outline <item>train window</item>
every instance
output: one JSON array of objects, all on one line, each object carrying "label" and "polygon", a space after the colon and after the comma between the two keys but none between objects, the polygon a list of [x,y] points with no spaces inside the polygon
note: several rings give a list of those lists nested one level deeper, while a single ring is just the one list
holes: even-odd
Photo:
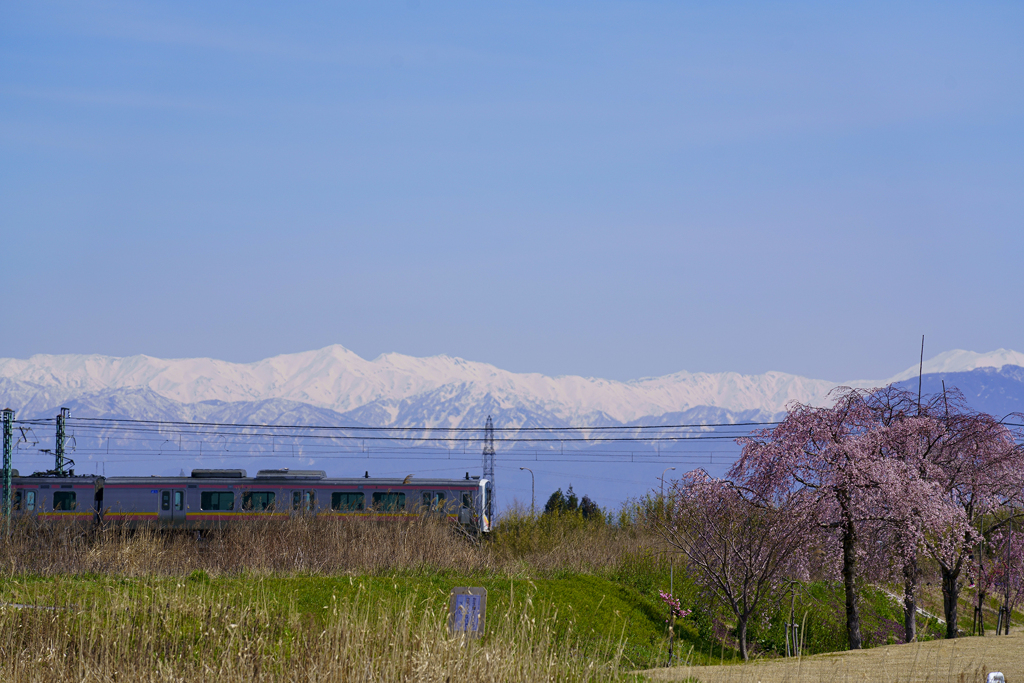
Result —
[{"label": "train window", "polygon": [[53,511],[68,511],[76,509],[76,493],[72,491],[55,491],[53,494]]},{"label": "train window", "polygon": [[14,492],[12,510],[21,510],[22,502],[22,493],[20,490]]},{"label": "train window", "polygon": [[275,492],[247,492],[243,494],[242,509],[249,511],[263,511],[273,508],[275,499]]},{"label": "train window", "polygon": [[316,495],[314,490],[305,490],[301,491],[292,491],[292,506],[293,510],[300,510],[313,511],[316,506]]},{"label": "train window", "polygon": [[201,510],[222,511],[229,511],[234,509],[234,493],[230,491],[201,491]]},{"label": "train window", "polygon": [[183,492],[179,490],[174,492],[174,511],[182,511],[184,507],[183,502]]},{"label": "train window", "polygon": [[372,498],[374,508],[378,510],[388,512],[404,510],[406,497],[405,493],[379,492],[374,492]]},{"label": "train window", "polygon": [[331,496],[331,509],[338,511],[355,511],[364,509],[364,494],[361,492],[333,492]]},{"label": "train window", "polygon": [[25,509],[28,511],[34,511],[36,502],[36,491],[29,490],[25,492]]},{"label": "train window", "polygon": [[170,502],[170,491],[162,491],[161,498],[161,510],[165,511],[169,511],[171,509]]},{"label": "train window", "polygon": [[436,510],[444,509],[445,505],[445,492],[436,491],[432,492],[423,492],[423,505],[429,509]]},{"label": "train window", "polygon": [[464,492],[462,495],[462,508],[468,509],[472,507],[472,494],[468,492]]}]

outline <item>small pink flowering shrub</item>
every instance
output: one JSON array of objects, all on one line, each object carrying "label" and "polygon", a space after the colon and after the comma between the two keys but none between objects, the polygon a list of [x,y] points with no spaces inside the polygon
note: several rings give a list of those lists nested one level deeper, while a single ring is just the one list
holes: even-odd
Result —
[{"label": "small pink flowering shrub", "polygon": [[682,608],[679,599],[674,597],[672,594],[663,591],[659,591],[659,595],[664,603],[670,607],[670,615],[673,615],[677,618],[684,618],[688,616],[692,613],[692,610]]}]

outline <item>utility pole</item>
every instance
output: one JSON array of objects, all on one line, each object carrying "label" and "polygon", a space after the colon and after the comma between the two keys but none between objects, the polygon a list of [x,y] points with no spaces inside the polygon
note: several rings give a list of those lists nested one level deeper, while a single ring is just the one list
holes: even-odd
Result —
[{"label": "utility pole", "polygon": [[[984,636],[984,624],[983,601],[984,594],[980,579],[977,584],[976,595],[977,593],[977,603],[974,608],[974,617],[971,636],[976,635]],[[985,548],[985,540],[983,536],[978,545],[978,570],[979,578],[984,572]]]},{"label": "utility pole", "polygon": [[1012,521],[1008,524],[1007,537],[1005,583],[1005,600],[1004,605],[1005,619],[1004,634],[1009,636],[1010,620],[1010,605],[1009,598],[1010,594],[1011,554],[1013,528]]},{"label": "utility pole", "polygon": [[12,509],[12,441],[15,412],[9,408],[5,408],[2,412],[3,446],[3,498],[2,503],[4,516],[6,521],[8,536],[10,531],[10,520]]},{"label": "utility pole", "polygon": [[494,487],[495,463],[494,432],[493,424],[491,416],[488,416],[486,421],[483,452],[483,478],[489,480]]},{"label": "utility pole", "polygon": [[800,656],[799,647],[799,635],[798,637],[799,626],[795,621],[795,590],[798,582],[790,581],[791,591],[791,608],[789,620],[786,626],[786,657]]},{"label": "utility pole", "polygon": [[529,468],[525,467],[520,467],[520,471],[525,470],[531,473],[531,516],[535,511],[535,480],[533,471]]},{"label": "utility pole", "polygon": [[667,467],[663,472],[661,476],[661,493],[662,505],[664,505],[664,481],[665,475],[668,471],[672,471],[676,469],[675,467]]},{"label": "utility pole", "polygon": [[921,350],[919,368],[919,390],[918,397],[917,414],[920,415],[922,395],[923,369],[923,359],[924,349],[925,335],[922,335]]},{"label": "utility pole", "polygon": [[54,470],[57,476],[66,476],[65,467],[66,463],[65,452],[66,430],[66,420],[70,412],[68,408],[62,407],[59,414],[56,418],[55,462],[55,466]]},{"label": "utility pole", "polygon": [[[674,651],[675,622],[676,616],[674,606],[670,603],[669,608],[670,613],[669,634],[668,661],[668,666],[672,666]],[[674,599],[674,562],[670,564],[670,589],[669,593]]]}]

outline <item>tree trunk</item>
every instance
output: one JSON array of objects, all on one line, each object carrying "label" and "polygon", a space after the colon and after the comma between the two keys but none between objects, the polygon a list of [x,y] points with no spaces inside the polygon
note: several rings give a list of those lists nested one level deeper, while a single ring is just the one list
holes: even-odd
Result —
[{"label": "tree trunk", "polygon": [[956,638],[958,633],[957,620],[957,611],[960,586],[958,582],[959,572],[948,569],[941,566],[942,586],[945,618],[946,620],[946,638]]},{"label": "tree trunk", "polygon": [[845,591],[845,601],[849,650],[862,649],[862,641],[860,625],[858,599],[855,582],[856,564],[856,533],[852,523],[848,523],[843,534],[843,564],[842,569]]},{"label": "tree trunk", "polygon": [[978,566],[976,582],[977,590],[976,622],[977,635],[985,636],[984,617],[983,607],[986,594],[982,578],[984,574],[985,546],[984,537],[977,547],[978,561]]},{"label": "tree trunk", "polygon": [[745,662],[748,661],[749,655],[747,648],[747,617],[739,617],[737,624],[737,629],[740,652]]},{"label": "tree trunk", "polygon": [[904,587],[904,611],[905,643],[913,642],[916,638],[916,591],[919,573],[916,555],[904,563],[903,571],[905,580]]},{"label": "tree trunk", "polygon": [[985,636],[984,615],[983,607],[986,595],[985,591],[981,589],[981,583],[979,578],[978,580],[977,603],[978,635]]}]

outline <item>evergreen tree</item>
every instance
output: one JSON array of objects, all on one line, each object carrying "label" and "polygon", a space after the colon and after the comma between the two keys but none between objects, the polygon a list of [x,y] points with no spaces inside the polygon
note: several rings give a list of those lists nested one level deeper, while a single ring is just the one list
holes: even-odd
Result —
[{"label": "evergreen tree", "polygon": [[555,513],[561,513],[566,509],[567,503],[566,499],[561,489],[558,489],[556,492],[552,493],[544,507],[544,514]]},{"label": "evergreen tree", "polygon": [[572,485],[570,484],[566,493],[566,511],[573,512],[577,511],[579,508],[579,502],[577,497],[573,490]]},{"label": "evergreen tree", "polygon": [[585,494],[579,506],[579,509],[584,519],[603,519],[603,513],[599,506]]}]

